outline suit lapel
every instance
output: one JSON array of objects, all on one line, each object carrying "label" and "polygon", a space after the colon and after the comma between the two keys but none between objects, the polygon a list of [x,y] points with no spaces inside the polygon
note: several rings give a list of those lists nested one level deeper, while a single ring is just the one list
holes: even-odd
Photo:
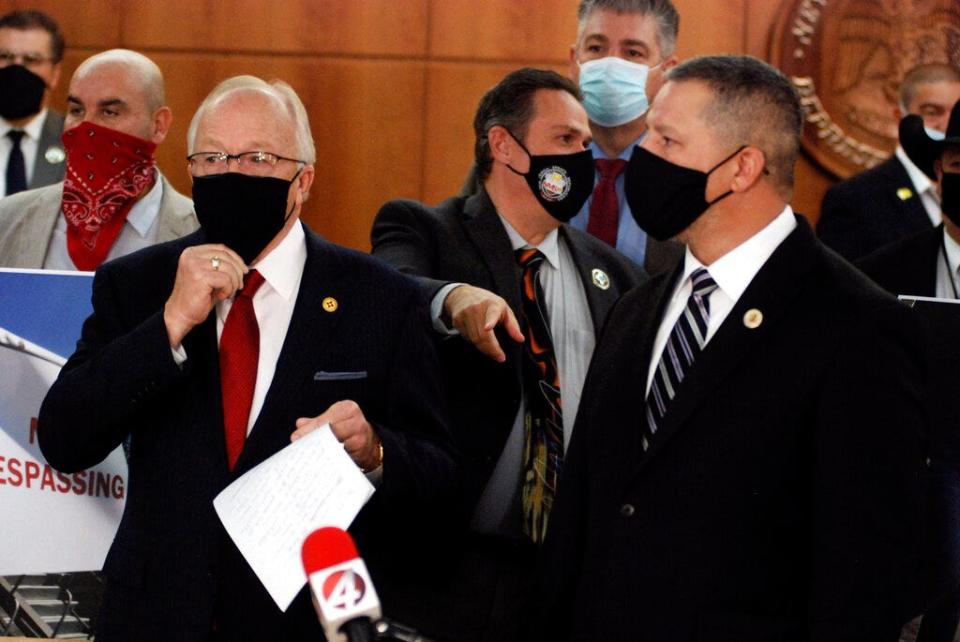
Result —
[{"label": "suit lapel", "polygon": [[520,270],[512,251],[512,245],[501,220],[485,190],[481,189],[479,193],[467,200],[464,207],[464,228],[467,235],[477,248],[479,255],[482,259],[495,286],[495,291],[501,295],[519,318],[520,312]]},{"label": "suit lapel", "polygon": [[341,274],[339,263],[330,248],[306,227],[307,257],[293,313],[276,366],[275,372],[263,405],[234,470],[238,474],[287,445],[294,425],[282,425],[290,407],[294,406],[300,396],[303,383],[313,376],[312,367],[318,362],[314,356],[322,352],[327,342],[333,337],[341,315],[324,311],[319,303],[326,297],[333,297],[342,305],[348,305],[351,293]]},{"label": "suit lapel", "polygon": [[209,314],[207,320],[188,334],[183,343],[188,356],[189,367],[194,368],[193,375],[197,382],[198,402],[195,406],[195,425],[205,427],[199,438],[205,450],[210,456],[211,464],[216,471],[227,471],[227,462],[223,423],[222,399],[219,370],[219,356],[216,331],[216,310]]},{"label": "suit lapel", "polygon": [[[36,158],[34,165],[31,188],[52,184],[63,180],[65,168],[65,155],[60,143],[60,137],[63,127],[64,118],[53,110],[48,110],[39,138]],[[48,159],[47,150],[52,150],[49,158],[57,162],[52,162]]]},{"label": "suit lapel", "polygon": [[[812,268],[820,250],[809,226],[798,216],[798,226],[781,244],[761,268],[697,360],[672,402],[661,427],[652,440],[648,451],[641,460],[639,469],[645,467],[685,425],[686,421],[704,402],[715,394],[718,387],[736,368],[751,357],[753,353],[778,326],[792,302],[802,288],[798,287],[804,274]],[[749,329],[744,322],[745,312],[758,309],[763,315],[761,325]],[[649,367],[649,359],[642,362]]]},{"label": "suit lapel", "polygon": [[19,237],[31,241],[23,246],[17,265],[41,268],[43,264],[53,237],[53,231],[61,214],[62,184],[45,190],[42,196],[38,198],[23,222],[23,230]]},{"label": "suit lapel", "polygon": [[[887,197],[894,203],[895,210],[901,212],[907,229],[923,230],[930,224],[930,219],[922,202],[921,195],[916,193],[916,189],[905,167],[895,155],[889,160],[890,178]],[[909,196],[902,198],[907,193],[900,190],[908,190]]]},{"label": "suit lapel", "polygon": [[597,255],[592,252],[588,246],[575,243],[571,237],[568,226],[562,225],[559,230],[561,236],[565,241],[582,282],[591,314],[595,335],[599,336],[604,322],[611,307],[623,292],[619,283],[615,283],[606,271],[602,269],[603,263]]},{"label": "suit lapel", "polygon": [[192,216],[185,215],[191,210],[187,199],[178,194],[162,173],[158,173],[159,178],[162,182],[162,197],[158,213],[157,242],[163,242],[176,239],[191,233],[197,228]]}]

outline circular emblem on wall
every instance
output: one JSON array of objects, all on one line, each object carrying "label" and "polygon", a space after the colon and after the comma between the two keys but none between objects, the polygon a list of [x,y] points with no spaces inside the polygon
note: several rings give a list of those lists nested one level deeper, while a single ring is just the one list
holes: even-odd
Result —
[{"label": "circular emblem on wall", "polygon": [[931,63],[950,63],[960,66],[960,4],[955,0],[786,0],[781,20],[771,39],[770,60],[792,80],[800,95],[804,110],[803,146],[806,152],[827,171],[843,178],[873,166],[889,157],[897,143],[897,122],[893,113],[898,101],[898,89],[904,74],[915,66]]},{"label": "circular emblem on wall", "polygon": [[569,194],[571,187],[571,181],[567,173],[563,168],[556,166],[552,166],[541,170],[538,176],[540,193],[543,198],[548,201],[561,201]]}]

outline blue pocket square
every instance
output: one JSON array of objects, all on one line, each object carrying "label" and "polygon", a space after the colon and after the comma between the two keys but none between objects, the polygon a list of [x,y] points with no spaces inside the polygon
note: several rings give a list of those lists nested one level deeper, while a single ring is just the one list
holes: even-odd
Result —
[{"label": "blue pocket square", "polygon": [[363,379],[367,378],[367,371],[347,371],[335,372],[319,371],[315,373],[314,378],[315,381],[332,381],[355,380]]}]

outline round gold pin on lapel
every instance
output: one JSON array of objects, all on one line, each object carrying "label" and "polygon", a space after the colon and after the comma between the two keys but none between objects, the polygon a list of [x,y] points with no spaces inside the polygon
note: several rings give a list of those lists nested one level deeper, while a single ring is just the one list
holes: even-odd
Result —
[{"label": "round gold pin on lapel", "polygon": [[335,312],[338,308],[338,303],[336,299],[332,297],[325,297],[322,302],[322,306],[325,311],[330,313]]},{"label": "round gold pin on lapel", "polygon": [[763,314],[759,309],[753,308],[745,312],[743,319],[744,326],[750,329],[756,329],[763,323]]},{"label": "round gold pin on lapel", "polygon": [[909,200],[914,195],[911,189],[907,187],[902,187],[897,189],[896,194],[900,200],[905,201]]},{"label": "round gold pin on lapel", "polygon": [[598,268],[594,268],[591,273],[592,281],[595,286],[602,290],[607,290],[610,286],[610,280],[607,274],[602,270]]}]

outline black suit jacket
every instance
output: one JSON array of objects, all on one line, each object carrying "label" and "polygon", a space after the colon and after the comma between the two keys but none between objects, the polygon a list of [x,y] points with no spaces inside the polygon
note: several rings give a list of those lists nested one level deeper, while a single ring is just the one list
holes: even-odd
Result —
[{"label": "black suit jacket", "polygon": [[[820,244],[800,216],[798,226],[762,267],[687,375],[647,453],[641,447],[642,400],[654,338],[676,276],[662,275],[625,295],[613,311],[592,363],[547,540],[542,592],[547,596],[545,619],[556,627],[543,639],[618,642],[897,641],[901,622],[903,586],[912,566],[922,464],[918,436],[923,419],[913,314]],[[751,330],[743,315],[753,308],[762,312],[762,324]]]},{"label": "black suit jacket", "polygon": [[942,224],[922,231],[877,250],[857,262],[857,266],[880,286],[894,295],[904,294],[931,297],[936,296],[936,282],[937,268],[944,231]]},{"label": "black suit jacket", "polygon": [[[356,400],[384,443],[383,483],[350,528],[373,571],[387,572],[379,560],[397,557],[406,540],[391,525],[441,512],[434,503],[457,484],[442,412],[437,363],[419,286],[375,259],[325,242],[308,230],[307,257],[296,305],[266,400],[233,472],[228,472],[223,432],[215,311],[182,341],[188,357],[181,371],[173,361],[162,316],[163,305],[172,289],[179,255],[186,247],[204,242],[202,230],[177,241],[161,244],[106,264],[97,271],[93,287],[94,312],[85,323],[79,345],[44,400],[39,419],[39,441],[46,459],[59,470],[73,471],[95,464],[130,435],[128,503],[104,568],[107,583],[97,640],[207,640],[214,620],[222,640],[323,640],[323,635],[305,589],[284,614],[280,612],[226,534],[213,510],[212,499],[231,481],[287,445],[297,418],[317,415],[339,399]],[[366,372],[365,378],[332,381],[314,376],[319,372]],[[325,312],[319,303],[328,296],[339,302],[336,312]]]},{"label": "black suit jacket", "polygon": [[[824,243],[849,260],[854,261],[885,245],[931,227],[931,222],[910,178],[901,162],[894,156],[886,161],[830,188],[825,194],[816,233]],[[897,192],[902,188],[909,189],[911,195],[904,200]]]},{"label": "black suit jacket", "polygon": [[[927,396],[931,421],[927,438],[927,450],[930,457],[945,462],[960,469],[960,406],[957,402],[956,387],[958,368],[956,343],[938,319],[925,317],[923,338],[928,351],[930,366]],[[935,297],[938,265],[943,239],[944,229],[942,224],[876,251],[856,264],[860,269],[882,287],[895,295],[900,294]]]},{"label": "black suit jacket", "polygon": [[[430,298],[446,283],[462,282],[492,291],[505,299],[515,314],[520,319],[520,272],[507,233],[486,191],[481,188],[474,196],[449,199],[432,209],[414,201],[397,200],[386,203],[377,214],[372,231],[373,253],[402,272],[420,277]],[[463,458],[464,496],[461,506],[464,518],[471,514],[503,449],[521,402],[521,346],[498,330],[497,336],[507,360],[499,365],[458,335],[440,341],[440,354],[455,439]],[[603,326],[609,311],[620,294],[645,279],[642,269],[601,241],[565,224],[560,230],[581,275],[596,334]],[[609,279],[609,287],[604,289],[594,283],[593,270],[602,269]]]}]

